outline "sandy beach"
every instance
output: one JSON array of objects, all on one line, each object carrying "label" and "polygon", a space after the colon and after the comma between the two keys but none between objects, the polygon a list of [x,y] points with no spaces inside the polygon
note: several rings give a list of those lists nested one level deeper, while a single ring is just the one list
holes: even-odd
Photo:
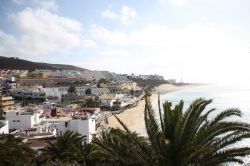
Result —
[{"label": "sandy beach", "polygon": [[[144,125],[144,115],[145,101],[143,100],[141,100],[136,107],[126,110],[123,112],[117,115],[128,127],[131,131],[138,131],[139,128]],[[180,86],[176,86],[169,84],[164,84],[156,88],[156,90],[151,96],[151,101],[153,101],[157,99],[158,95],[157,96],[158,93],[163,94],[169,93],[175,91],[185,89],[197,87],[202,85],[194,84]],[[112,116],[108,118],[109,124],[105,126],[108,127],[114,127],[114,128],[118,127],[120,128],[121,126],[114,116]]]}]

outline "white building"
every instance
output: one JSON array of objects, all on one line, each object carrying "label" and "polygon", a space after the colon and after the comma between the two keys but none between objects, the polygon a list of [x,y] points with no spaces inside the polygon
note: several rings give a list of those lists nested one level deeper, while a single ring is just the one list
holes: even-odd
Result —
[{"label": "white building", "polygon": [[80,71],[76,70],[58,70],[50,72],[53,77],[63,78],[74,77],[82,77],[82,73]]},{"label": "white building", "polygon": [[9,134],[9,125],[8,120],[0,120],[0,121],[3,125],[0,129],[0,134]]},{"label": "white building", "polygon": [[7,111],[5,117],[7,121],[8,119],[9,125],[9,129],[27,129],[32,128],[36,125],[37,125],[43,120],[43,116],[41,116],[41,113],[37,112],[20,111],[12,110],[8,112]]},{"label": "white building", "polygon": [[103,98],[105,99],[101,99],[101,105],[105,107],[112,107],[113,106],[113,102],[117,101],[111,98]]},{"label": "white building", "polygon": [[107,88],[91,88],[92,94],[95,95],[99,96],[100,95],[110,93],[110,90]]},{"label": "white building", "polygon": [[105,107],[112,107],[113,106],[113,102],[117,101],[115,100],[118,99],[124,95],[120,94],[104,94],[100,96],[101,105]]},{"label": "white building", "polygon": [[[66,87],[46,87],[41,89],[42,92],[45,92],[46,96],[46,98],[55,97],[59,100],[57,101],[61,101],[61,96],[63,95],[67,95],[68,93],[68,86],[64,86]],[[88,88],[90,88],[93,95],[97,95],[98,96],[104,94],[110,93],[110,90],[107,88],[97,88],[94,84],[93,86],[87,85],[89,86],[76,86],[76,94],[80,96],[84,96],[86,95],[85,92]]]},{"label": "white building", "polygon": [[66,121],[60,121],[58,125],[57,126],[59,135],[63,135],[67,130],[75,132],[77,132],[83,136],[87,136],[87,140],[86,143],[90,143],[92,140],[92,134],[95,134],[96,132],[96,122],[94,114],[93,116],[90,116],[82,117],[78,119],[73,119]]},{"label": "white building", "polygon": [[64,95],[68,94],[68,88],[70,87],[45,87],[40,90],[43,92],[45,92],[46,96],[46,98],[48,98],[52,97],[57,98],[58,102],[59,101],[61,100],[61,96]]}]

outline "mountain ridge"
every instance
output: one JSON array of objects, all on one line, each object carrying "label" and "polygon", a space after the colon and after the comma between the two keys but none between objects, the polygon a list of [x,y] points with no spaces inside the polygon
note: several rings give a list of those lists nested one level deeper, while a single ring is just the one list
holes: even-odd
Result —
[{"label": "mountain ridge", "polygon": [[72,65],[60,64],[54,64],[38,62],[34,62],[14,57],[6,57],[0,56],[0,69],[19,70],[25,70],[34,71],[35,69],[54,70],[77,70],[81,72],[82,76],[86,78],[86,80],[98,80],[102,78],[109,79],[107,80],[124,81],[128,81],[128,78],[125,76],[120,75],[113,72],[106,71],[102,71],[94,70],[94,71],[76,66]]},{"label": "mountain ridge", "polygon": [[34,71],[35,69],[60,70],[75,70],[86,71],[87,69],[72,65],[62,64],[54,64],[39,62],[35,62],[27,60],[16,58],[18,57],[8,57],[0,56],[0,69],[20,70],[25,70]]}]

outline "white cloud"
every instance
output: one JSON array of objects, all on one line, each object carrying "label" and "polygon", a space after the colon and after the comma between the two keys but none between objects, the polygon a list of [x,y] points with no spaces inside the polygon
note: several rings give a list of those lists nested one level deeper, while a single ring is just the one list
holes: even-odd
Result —
[{"label": "white cloud", "polygon": [[248,42],[244,40],[239,40],[235,38],[232,38],[231,34],[226,33],[226,27],[210,24],[197,24],[193,23],[182,28],[169,28],[166,26],[150,24],[141,29],[129,32],[124,32],[116,30],[112,31],[100,26],[94,26],[92,30],[92,36],[106,44],[97,53],[99,61],[90,61],[88,66],[95,66],[100,69],[106,69],[123,73],[128,73],[136,71],[139,73],[157,73],[165,75],[167,79],[171,77],[178,78],[183,77],[184,80],[189,81],[212,82],[212,81],[223,82],[227,82],[231,79],[230,75],[234,75],[238,73],[236,78],[245,78],[246,72],[250,70],[248,56]]},{"label": "white cloud", "polygon": [[101,13],[101,15],[102,17],[110,19],[118,19],[119,17],[119,15],[118,15],[114,12],[109,9],[106,10]]},{"label": "white cloud", "polygon": [[43,9],[36,9],[26,8],[26,9],[18,13],[11,15],[11,18],[16,28],[20,33],[20,37],[15,37],[11,35],[5,33],[1,31],[0,45],[2,46],[0,50],[0,54],[6,56],[18,56],[20,57],[45,55],[46,54],[57,51],[62,52],[75,48],[92,48],[96,46],[95,41],[88,40],[83,37],[82,27],[81,23],[76,20],[63,17],[59,16],[48,11]]},{"label": "white cloud", "polygon": [[101,26],[96,25],[92,25],[90,31],[91,36],[94,38],[104,42],[105,43],[109,45],[120,45],[124,46],[124,45],[128,44],[129,40],[127,34],[123,32],[119,31],[112,31],[105,28]]},{"label": "white cloud", "polygon": [[57,5],[55,0],[32,0],[34,5],[39,7],[40,8],[47,10],[57,11],[56,10],[58,9],[58,5]]},{"label": "white cloud", "polygon": [[63,17],[59,16],[48,11],[43,9],[39,9],[35,10],[31,8],[27,8],[22,11],[18,13],[11,16],[18,29],[22,30],[22,32],[39,34],[48,35],[48,32],[57,32],[55,31],[64,32],[69,32],[67,33],[74,32],[80,32],[82,28],[82,27],[81,23],[76,20]]},{"label": "white cloud", "polygon": [[182,6],[186,4],[187,2],[187,0],[158,0],[161,2],[159,3],[166,4],[171,4],[177,6]]},{"label": "white cloud", "polygon": [[135,9],[131,7],[124,5],[121,9],[120,14],[117,13],[109,9],[106,10],[101,13],[101,16],[104,18],[110,19],[117,20],[122,24],[127,25],[131,24],[132,21],[136,18],[137,14]]},{"label": "white cloud", "polygon": [[83,40],[83,46],[86,48],[96,48],[97,46],[97,45],[94,41],[90,40]]},{"label": "white cloud", "polygon": [[122,12],[121,21],[123,24],[130,24],[132,20],[136,17],[136,10],[132,8],[127,6],[123,6],[122,8]]}]

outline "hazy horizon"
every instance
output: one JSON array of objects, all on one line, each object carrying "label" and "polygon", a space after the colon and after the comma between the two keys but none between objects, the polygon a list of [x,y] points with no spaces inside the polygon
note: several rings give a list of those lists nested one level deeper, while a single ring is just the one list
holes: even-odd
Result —
[{"label": "hazy horizon", "polygon": [[51,63],[71,64],[92,70],[106,70],[118,73],[153,74],[163,75],[166,79],[175,77],[179,82],[181,78],[186,82],[206,82],[213,83],[250,84],[250,77],[248,71],[250,71],[250,23],[249,19],[250,13],[250,1],[246,0],[218,0],[149,0],[139,1],[129,0],[125,1],[119,0],[88,1],[84,0],[69,1],[65,0],[1,0],[0,5],[0,55],[7,57],[18,57],[28,60]]}]

